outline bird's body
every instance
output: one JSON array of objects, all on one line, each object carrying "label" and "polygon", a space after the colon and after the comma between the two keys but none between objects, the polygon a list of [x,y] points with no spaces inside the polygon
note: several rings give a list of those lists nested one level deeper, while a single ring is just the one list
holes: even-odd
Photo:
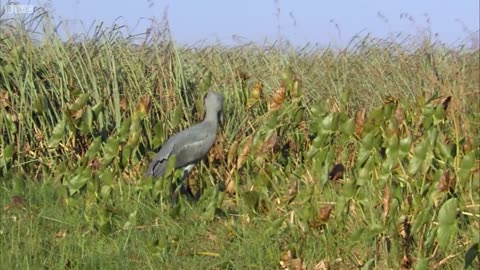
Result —
[{"label": "bird's body", "polygon": [[204,158],[215,143],[217,130],[219,126],[219,120],[223,120],[223,96],[210,90],[205,98],[205,106],[206,112],[205,119],[201,122],[172,136],[165,142],[160,150],[150,163],[145,174],[147,176],[159,177],[164,176],[168,161],[171,156],[175,156],[175,169],[184,169],[183,181],[195,164]]}]

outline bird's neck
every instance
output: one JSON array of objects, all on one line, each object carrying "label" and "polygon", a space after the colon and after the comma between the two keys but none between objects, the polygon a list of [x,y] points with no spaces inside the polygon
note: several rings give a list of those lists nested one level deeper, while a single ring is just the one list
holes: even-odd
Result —
[{"label": "bird's neck", "polygon": [[218,113],[214,111],[207,111],[206,115],[205,116],[204,122],[208,122],[209,124],[213,125],[213,126],[216,130],[218,126],[218,121],[219,121],[218,117]]}]

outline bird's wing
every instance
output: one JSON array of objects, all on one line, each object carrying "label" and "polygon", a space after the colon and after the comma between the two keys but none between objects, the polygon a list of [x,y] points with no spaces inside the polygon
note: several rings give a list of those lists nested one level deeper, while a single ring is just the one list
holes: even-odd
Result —
[{"label": "bird's wing", "polygon": [[150,163],[148,167],[148,169],[146,173],[147,176],[151,176],[158,177],[163,176],[164,173],[166,168],[167,161],[170,156],[175,144],[173,142],[172,138],[176,137],[174,136],[169,139],[162,147],[159,152],[158,152]]},{"label": "bird's wing", "polygon": [[201,123],[180,132],[169,138],[151,162],[146,173],[147,176],[151,176],[158,177],[162,176],[165,172],[168,158],[172,155],[176,155],[176,161],[175,168],[180,168],[198,161],[206,155],[214,142],[216,133],[211,134],[210,132],[206,132],[207,126]]},{"label": "bird's wing", "polygon": [[197,162],[201,160],[209,151],[213,145],[215,138],[215,134],[207,132],[200,132],[192,136],[187,138],[180,143],[176,144],[172,152],[176,157],[176,168],[180,168]]}]

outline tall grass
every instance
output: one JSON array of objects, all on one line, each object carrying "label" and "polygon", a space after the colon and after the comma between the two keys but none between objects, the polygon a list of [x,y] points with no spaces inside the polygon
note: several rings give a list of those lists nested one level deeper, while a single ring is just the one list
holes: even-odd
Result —
[{"label": "tall grass", "polygon": [[[267,269],[283,267],[317,269],[349,269],[360,267],[365,269],[432,268],[460,269],[478,249],[480,204],[478,179],[479,137],[480,52],[454,48],[426,41],[407,40],[401,43],[367,37],[355,40],[345,50],[311,47],[259,46],[252,44],[230,47],[219,45],[199,47],[179,46],[165,34],[147,33],[139,43],[139,37],[125,36],[118,26],[107,28],[100,26],[90,36],[61,41],[46,13],[40,13],[23,20],[1,20],[0,29],[0,201],[2,207],[0,229],[2,268],[65,268]],[[203,118],[203,96],[210,87],[224,94],[227,121],[207,160],[197,167],[188,180],[203,193],[198,202],[182,200],[176,208],[168,204],[167,179],[155,182],[142,176],[147,162],[168,136]],[[478,258],[471,264],[478,268]],[[43,35],[35,34],[42,27]]]}]

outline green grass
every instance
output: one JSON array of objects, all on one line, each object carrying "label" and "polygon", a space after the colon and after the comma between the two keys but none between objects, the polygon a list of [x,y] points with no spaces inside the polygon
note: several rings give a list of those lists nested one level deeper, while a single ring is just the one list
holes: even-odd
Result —
[{"label": "green grass", "polygon": [[[308,47],[301,50],[276,46],[265,48],[252,45],[229,47],[219,45],[197,48],[178,46],[167,37],[154,32],[145,35],[140,45],[133,45],[133,39],[123,37],[119,29],[97,28],[92,37],[62,43],[48,22],[48,15],[44,14],[21,23],[16,20],[3,21],[0,34],[0,158],[0,264],[6,269],[68,268],[69,269],[279,269],[282,264],[294,269],[302,262],[308,270],[322,264],[334,269],[395,269],[411,267],[418,269],[461,269],[478,247],[480,226],[479,139],[480,51],[449,48],[425,38],[421,43],[411,39],[402,43],[368,38],[355,41],[344,51]],[[169,204],[168,179],[155,182],[142,176],[148,162],[168,136],[202,119],[204,110],[202,97],[210,87],[225,95],[226,124],[209,156],[189,177],[190,184],[203,192],[196,203],[183,198],[175,208]],[[332,170],[336,163],[344,166],[343,176],[336,179]],[[42,25],[47,35],[39,37],[31,33]],[[473,268],[479,268],[478,256],[472,263]],[[290,187],[298,182],[298,191]]]}]

